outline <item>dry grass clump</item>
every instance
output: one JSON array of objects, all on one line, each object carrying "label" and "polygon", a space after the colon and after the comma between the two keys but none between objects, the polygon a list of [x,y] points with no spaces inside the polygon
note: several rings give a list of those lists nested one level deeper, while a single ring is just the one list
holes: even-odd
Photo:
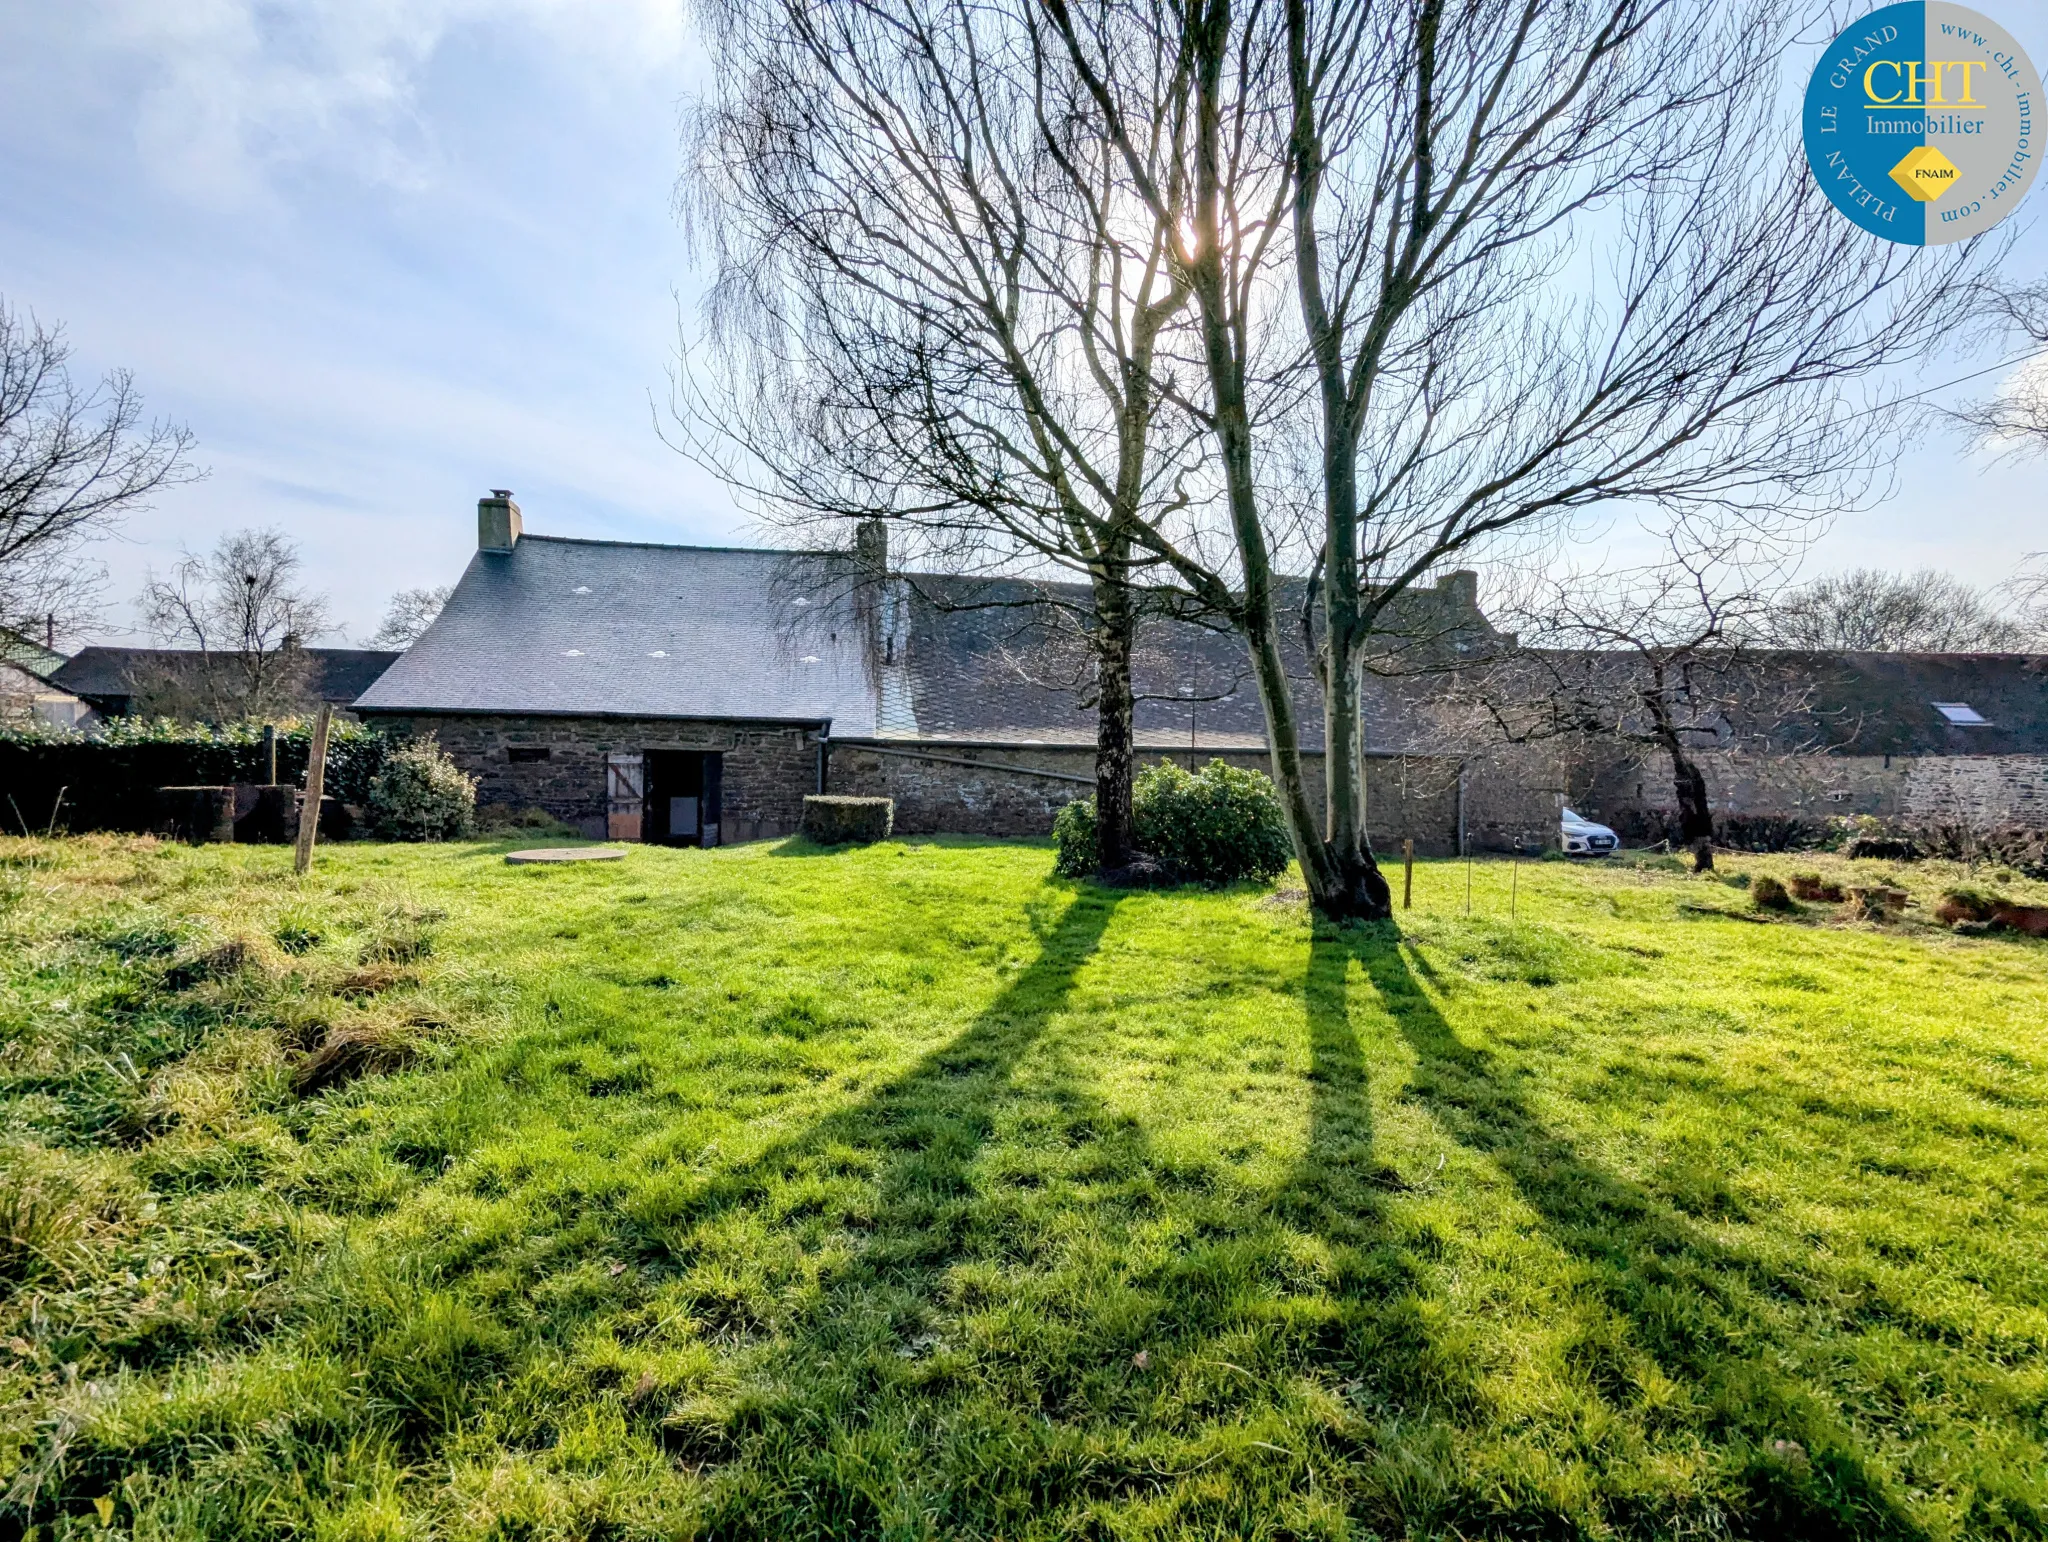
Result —
[{"label": "dry grass clump", "polygon": [[404,1067],[417,1057],[421,1037],[429,1026],[441,1026],[421,1018],[396,1019],[382,1016],[364,1015],[330,1028],[321,1042],[296,1062],[291,1071],[291,1091],[300,1098],[308,1098],[365,1075],[388,1074]]},{"label": "dry grass clump", "polygon": [[1751,887],[1751,904],[1756,909],[1762,911],[1791,912],[1797,908],[1791,895],[1784,884],[1775,878],[1765,875],[1756,877]]},{"label": "dry grass clump", "polygon": [[139,1193],[105,1162],[31,1144],[0,1146],[0,1286],[21,1286],[70,1279],[97,1239],[132,1222]]}]

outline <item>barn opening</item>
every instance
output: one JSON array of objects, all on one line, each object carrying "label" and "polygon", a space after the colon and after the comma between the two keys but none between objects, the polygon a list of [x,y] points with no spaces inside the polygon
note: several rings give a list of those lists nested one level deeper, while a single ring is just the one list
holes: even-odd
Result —
[{"label": "barn opening", "polygon": [[642,840],[650,843],[713,846],[718,844],[723,756],[709,752],[649,751],[645,753],[646,785]]}]

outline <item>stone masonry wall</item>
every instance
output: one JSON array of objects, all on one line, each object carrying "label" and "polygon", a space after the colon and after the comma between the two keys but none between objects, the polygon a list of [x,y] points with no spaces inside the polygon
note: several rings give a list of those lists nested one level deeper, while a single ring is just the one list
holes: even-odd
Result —
[{"label": "stone masonry wall", "polygon": [[[667,719],[376,714],[372,721],[386,733],[437,740],[463,770],[478,778],[478,803],[542,809],[596,839],[606,832],[605,754],[616,751],[714,751],[723,754],[721,841],[730,844],[793,834],[800,822],[803,796],[817,789],[818,751],[815,733],[801,727]],[[513,747],[547,749],[548,759],[512,761]]]},{"label": "stone masonry wall", "polygon": [[1917,822],[1970,825],[1980,828],[2018,826],[2035,829],[2048,828],[2048,756],[1986,756],[1974,757],[1923,758],[1911,762],[1907,776],[1905,800],[1909,817]]},{"label": "stone masonry wall", "polygon": [[[1057,811],[1068,802],[1093,796],[1093,747],[1011,747],[875,745],[835,740],[830,746],[828,785],[833,794],[892,797],[896,802],[895,830],[905,834],[949,833],[1007,837],[1047,836]],[[1402,837],[1414,837],[1419,852],[1442,855],[1456,849],[1457,761],[1445,758],[1408,757],[1370,760],[1367,776],[1368,830],[1377,850],[1398,850]],[[1212,759],[1270,774],[1270,759],[1263,751],[1196,751],[1197,765]],[[1318,808],[1323,797],[1321,756],[1308,757],[1308,795]],[[1140,768],[1162,757],[1153,750],[1136,757]],[[1187,751],[1169,757],[1186,765]]]},{"label": "stone masonry wall", "polygon": [[[1832,817],[1864,815],[1908,823],[1965,824],[1987,829],[2007,826],[2048,827],[2048,756],[1768,756],[1712,754],[1700,757],[1717,818],[1771,816],[1823,821]],[[1632,835],[1657,832],[1677,816],[1669,768],[1654,759],[1643,765],[1612,764],[1573,784],[1582,810]]]}]

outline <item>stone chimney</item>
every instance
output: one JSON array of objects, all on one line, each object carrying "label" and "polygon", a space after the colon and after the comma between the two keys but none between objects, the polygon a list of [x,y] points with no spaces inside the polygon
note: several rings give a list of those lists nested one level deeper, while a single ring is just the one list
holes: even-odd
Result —
[{"label": "stone chimney", "polygon": [[856,564],[864,577],[883,577],[888,573],[888,533],[885,521],[878,517],[861,520],[856,526],[854,551]]},{"label": "stone chimney", "polygon": [[1458,619],[1462,621],[1479,618],[1478,597],[1479,574],[1471,570],[1457,570],[1443,575],[1437,579],[1436,588],[1449,604],[1462,614]]},{"label": "stone chimney", "polygon": [[511,552],[522,534],[521,512],[509,489],[493,489],[489,496],[479,500],[477,509],[478,531],[478,550],[486,552]]}]

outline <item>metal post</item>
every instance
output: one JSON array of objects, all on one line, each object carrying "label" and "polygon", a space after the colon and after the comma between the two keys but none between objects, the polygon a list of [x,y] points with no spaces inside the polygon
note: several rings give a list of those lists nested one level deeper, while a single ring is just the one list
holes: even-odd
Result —
[{"label": "metal post", "polygon": [[1414,858],[1414,844],[1413,837],[1403,839],[1404,873],[1403,910],[1412,909],[1412,889]]},{"label": "metal post", "polygon": [[1511,861],[1511,921],[1515,919],[1518,887],[1519,858],[1520,854],[1518,849]]},{"label": "metal post", "polygon": [[1472,871],[1473,865],[1472,858],[1468,852],[1467,857],[1467,880],[1465,890],[1465,914],[1468,918],[1471,914],[1472,898]]},{"label": "metal post", "polygon": [[305,791],[301,805],[294,866],[295,874],[304,875],[309,869],[312,861],[324,784],[325,762],[332,715],[332,704],[323,703],[317,716],[310,751]]},{"label": "metal post", "polygon": [[274,725],[265,724],[262,733],[262,749],[263,763],[267,769],[264,780],[266,785],[276,786],[278,780],[277,771],[277,757],[276,730]]}]

